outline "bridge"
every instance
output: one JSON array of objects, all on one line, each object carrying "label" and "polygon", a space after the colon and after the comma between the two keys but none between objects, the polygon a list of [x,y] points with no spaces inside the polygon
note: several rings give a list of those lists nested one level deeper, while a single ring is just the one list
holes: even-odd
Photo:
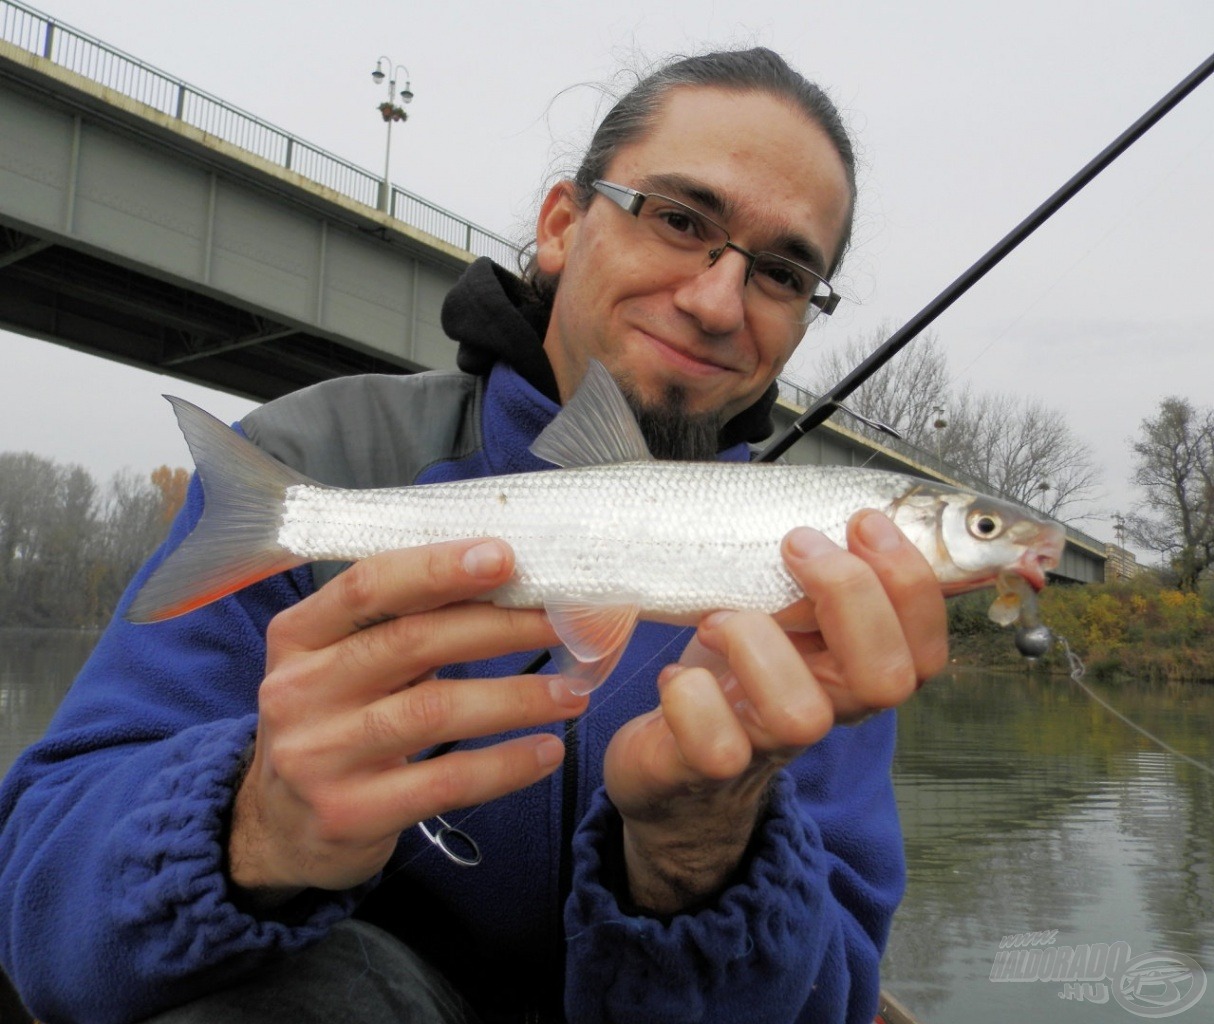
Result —
[{"label": "bridge", "polygon": [[[406,373],[453,365],[456,349],[440,328],[440,309],[447,291],[470,261],[484,254],[509,267],[518,257],[515,244],[393,185],[381,213],[381,178],[14,0],[0,0],[0,327],[263,401],[334,376],[366,372]],[[984,482],[963,480],[929,454],[894,442],[879,443],[842,425],[828,422],[791,450],[791,459],[822,464],[871,465],[989,491]],[[1105,545],[1070,528],[1061,579],[1103,580]],[[785,425],[811,397],[784,381],[777,417]]]}]

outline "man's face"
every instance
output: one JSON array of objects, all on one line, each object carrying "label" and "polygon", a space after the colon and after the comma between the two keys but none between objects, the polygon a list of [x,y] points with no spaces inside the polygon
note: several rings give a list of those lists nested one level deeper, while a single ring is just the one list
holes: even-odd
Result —
[{"label": "man's face", "polygon": [[[745,258],[728,248],[713,266],[691,275],[639,241],[637,219],[607,199],[597,196],[584,211],[574,203],[569,183],[561,183],[546,197],[537,232],[539,266],[560,279],[545,345],[564,401],[577,389],[589,359],[599,359],[642,405],[659,407],[681,402],[680,414],[717,417],[722,424],[755,402],[780,372],[805,332],[802,324],[760,313],[744,293]],[[620,150],[604,174],[606,180],[645,192],[657,192],[698,208],[728,229],[733,242],[752,251],[817,251],[824,262],[811,268],[824,274],[839,247],[851,198],[843,163],[823,130],[786,102],[766,94],[683,87],[669,93],[645,138]]]}]

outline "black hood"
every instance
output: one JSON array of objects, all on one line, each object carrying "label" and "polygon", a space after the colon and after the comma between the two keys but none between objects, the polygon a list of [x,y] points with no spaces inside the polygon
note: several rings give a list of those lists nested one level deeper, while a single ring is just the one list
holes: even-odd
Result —
[{"label": "black hood", "polygon": [[[550,311],[530,297],[520,279],[483,256],[471,265],[448,294],[443,304],[441,322],[445,333],[459,344],[457,366],[465,372],[485,376],[497,361],[505,361],[536,389],[554,401],[560,401],[557,383],[543,347]],[[721,434],[721,450],[742,442],[758,443],[770,436],[774,429],[771,414],[777,395],[777,387],[774,383],[757,402],[727,423]]]}]

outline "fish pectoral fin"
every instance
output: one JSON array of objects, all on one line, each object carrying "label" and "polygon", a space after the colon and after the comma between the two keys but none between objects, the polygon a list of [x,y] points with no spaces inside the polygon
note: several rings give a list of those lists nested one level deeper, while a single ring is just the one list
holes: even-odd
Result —
[{"label": "fish pectoral fin", "polygon": [[542,431],[530,447],[531,454],[563,468],[651,460],[652,456],[630,407],[612,376],[600,362],[591,359],[580,385],[552,422]]},{"label": "fish pectoral fin", "polygon": [[616,666],[635,629],[640,609],[638,603],[587,603],[584,599],[546,600],[545,611],[564,647],[554,650],[554,659],[562,675],[585,687],[575,687],[576,692],[587,693],[602,683]]}]

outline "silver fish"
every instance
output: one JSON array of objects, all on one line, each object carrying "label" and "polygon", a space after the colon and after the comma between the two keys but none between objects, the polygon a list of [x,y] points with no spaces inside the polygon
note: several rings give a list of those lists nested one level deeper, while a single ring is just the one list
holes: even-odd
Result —
[{"label": "silver fish", "polygon": [[593,362],[581,387],[531,449],[559,470],[389,489],[351,490],[320,485],[291,470],[194,405],[171,398],[206,492],[206,506],[198,527],[149,579],[127,612],[133,622],[159,621],[192,610],[271,574],[314,560],[358,560],[382,551],[490,535],[511,544],[517,565],[511,581],[487,597],[502,607],[545,608],[566,650],[558,661],[562,671],[593,689],[613,668],[639,619],[691,625],[716,608],[781,612],[805,597],[779,555],[781,540],[792,528],[809,524],[843,545],[848,518],[863,507],[886,513],[929,560],[946,594],[955,594],[1016,577],[1036,591],[1060,561],[1064,531],[1002,501],[898,474],[866,469],[757,464],[653,461],[623,396],[606,369]]}]

